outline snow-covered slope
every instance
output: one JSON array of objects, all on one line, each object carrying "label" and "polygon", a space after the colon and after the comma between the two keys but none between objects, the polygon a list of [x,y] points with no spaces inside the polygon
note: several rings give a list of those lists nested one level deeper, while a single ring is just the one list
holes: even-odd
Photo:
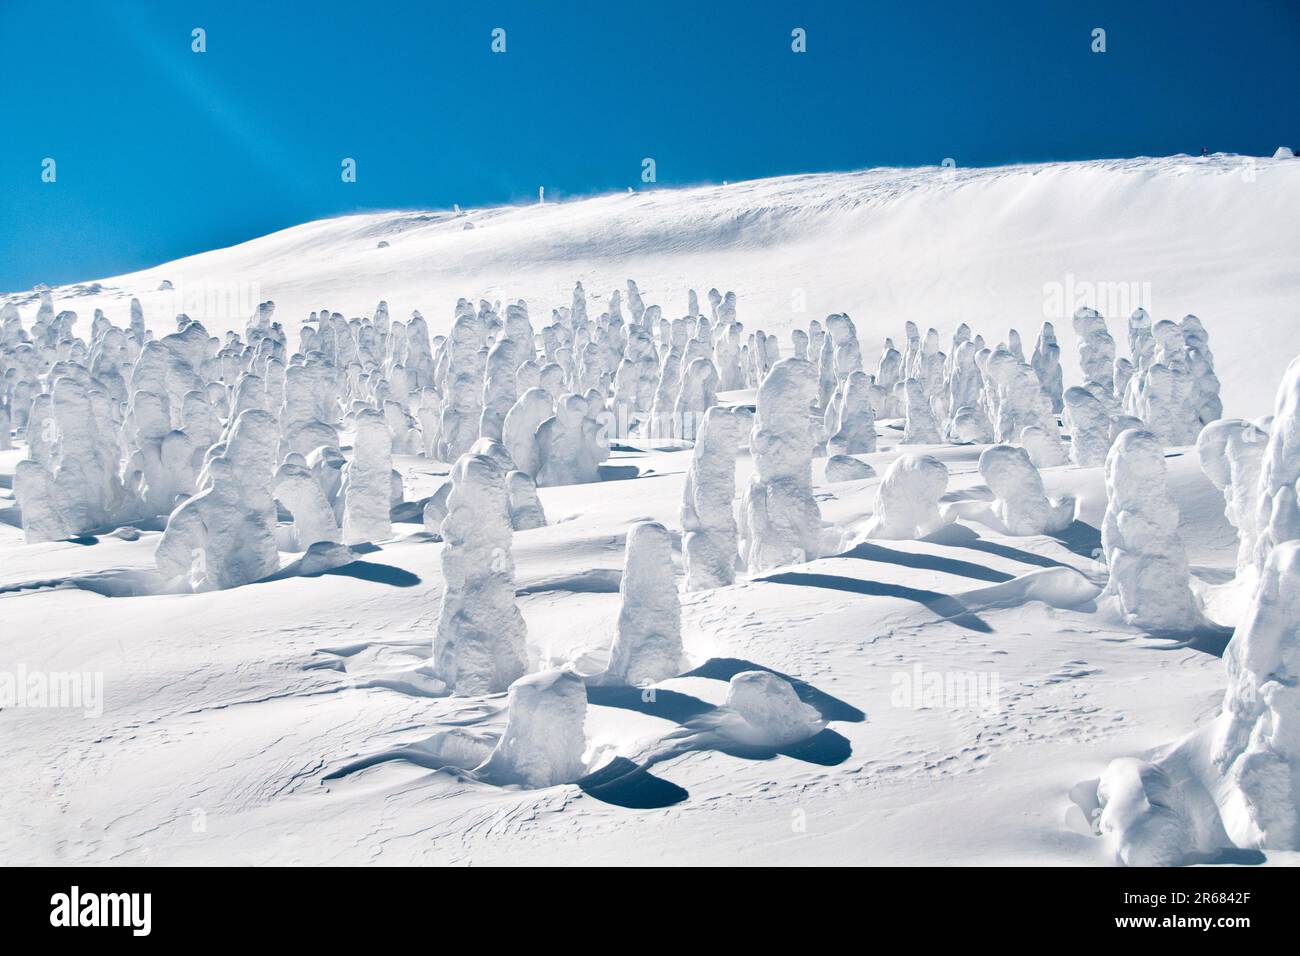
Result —
[{"label": "snow-covered slope", "polygon": [[[1078,521],[1061,533],[1011,537],[965,520],[924,541],[873,540],[681,598],[682,673],[645,690],[592,684],[584,726],[586,779],[537,789],[502,786],[470,773],[504,731],[505,696],[445,697],[428,664],[443,595],[442,545],[409,519],[359,560],[315,576],[274,575],[251,585],[191,595],[151,589],[158,529],[24,545],[11,490],[23,446],[0,453],[0,679],[84,677],[91,690],[59,708],[35,703],[0,710],[0,859],[13,863],[690,863],[1109,864],[1113,855],[1094,829],[1098,779],[1116,758],[1149,756],[1215,719],[1227,681],[1220,630],[1176,641],[1117,623],[1080,598],[1106,584],[1099,532],[1107,502],[1101,467],[1044,468],[1046,494],[1078,499]],[[885,170],[602,197],[559,204],[447,213],[381,213],[317,222],[138,273],[54,290],[54,308],[78,310],[83,334],[96,307],[122,325],[135,295],[156,333],[182,308],[215,332],[237,327],[267,297],[290,328],[316,308],[366,315],[384,298],[396,317],[418,307],[440,334],[458,297],[527,298],[537,324],[583,279],[595,310],[629,277],[671,317],[685,310],[687,288],[735,290],[744,325],[781,333],[837,310],[853,315],[871,368],[885,334],[901,343],[905,319],[950,335],[961,320],[994,342],[1014,325],[1030,343],[1044,317],[1058,320],[1067,386],[1080,382],[1065,287],[1104,282],[1121,302],[1097,301],[1125,355],[1125,313],[1141,303],[1159,320],[1196,312],[1206,323],[1229,416],[1267,413],[1285,363],[1300,350],[1300,272],[1289,214],[1300,207],[1300,162],[1182,157],[969,170]],[[587,675],[604,671],[618,624],[625,535],[636,521],[659,521],[671,530],[675,579],[681,581],[680,509],[690,451],[630,440],[614,450],[607,482],[540,489],[549,525],[513,533],[511,548],[530,671],[568,662]],[[1232,578],[1238,542],[1193,447],[1167,450],[1168,482],[1197,593]],[[762,746],[726,737],[729,678],[756,669],[786,674],[825,730],[792,746]],[[974,446],[900,445],[901,423],[881,420],[878,452],[859,456],[881,476],[904,449],[937,455],[950,471],[944,504],[971,514],[990,500]],[[872,519],[880,478],[830,482],[818,457],[812,486],[823,520],[842,533],[860,530]],[[395,455],[408,503],[427,497],[447,479],[448,463]],[[1223,857],[1296,864],[1295,852]],[[755,462],[742,451],[735,480],[744,488]],[[30,326],[36,297],[12,294]]]},{"label": "snow-covered slope", "polygon": [[[670,318],[684,313],[686,288],[735,290],[744,325],[781,333],[832,312],[849,312],[857,325],[868,367],[873,367],[884,335],[899,336],[905,319],[939,330],[945,342],[961,320],[995,340],[1013,326],[1031,343],[1044,318],[1057,322],[1068,382],[1079,378],[1068,317],[1081,303],[1100,309],[1121,345],[1128,313],[1141,304],[1157,320],[1196,313],[1209,329],[1227,415],[1267,413],[1275,383],[1300,345],[1300,271],[1295,214],[1300,208],[1300,161],[1217,155],[963,169],[886,169],[800,176],[684,189],[659,189],[558,203],[448,212],[384,212],[319,221],[135,273],[55,290],[56,308],[73,308],[87,318],[96,306],[124,323],[130,296],[140,296],[150,323],[161,328],[176,310],[200,319],[213,332],[240,327],[259,300],[275,300],[278,320],[291,327],[321,306],[350,315],[370,314],[383,298],[396,318],[419,308],[435,334],[447,331],[456,298],[525,299],[539,318],[568,300],[574,281],[581,279],[596,305],[630,277]],[[35,306],[30,295],[14,295],[28,317]],[[164,279],[175,285],[172,293],[157,292]]]}]

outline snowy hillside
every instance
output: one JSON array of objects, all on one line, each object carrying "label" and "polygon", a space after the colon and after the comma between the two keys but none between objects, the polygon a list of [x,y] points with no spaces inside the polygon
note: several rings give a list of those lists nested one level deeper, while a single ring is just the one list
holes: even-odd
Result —
[{"label": "snowy hillside", "polygon": [[1300,372],[1300,264],[1291,214],[1300,207],[1300,161],[1213,156],[958,170],[872,170],[460,212],[375,213],[321,221],[125,276],[0,297],[0,859],[17,864],[1042,864],[1300,863],[1300,753],[1279,729],[1299,720]]},{"label": "snowy hillside", "polygon": [[[1141,305],[1157,320],[1193,313],[1218,332],[1213,346],[1228,414],[1253,416],[1269,410],[1274,384],[1300,345],[1300,270],[1294,211],[1300,208],[1300,164],[1290,160],[1217,155],[965,169],[890,169],[800,176],[686,189],[663,189],[536,205],[447,212],[422,211],[375,213],[309,223],[223,250],[208,252],[135,273],[55,290],[59,306],[124,322],[130,297],[138,295],[149,318],[184,311],[215,333],[241,327],[258,302],[270,298],[289,329],[322,306],[349,316],[370,314],[383,298],[396,319],[420,309],[435,335],[447,332],[457,298],[526,299],[536,315],[566,302],[576,279],[599,304],[630,277],[672,319],[685,309],[685,288],[735,290],[746,327],[781,333],[833,312],[847,312],[857,325],[868,366],[874,365],[884,336],[898,336],[906,319],[948,337],[962,320],[993,338],[1015,327],[1031,340],[1044,318],[1064,329],[1079,304],[1099,309],[1113,325]],[[1077,378],[1074,349],[1064,348],[1067,379]],[[1,299],[35,306],[33,296],[14,293]],[[165,279],[176,288],[171,294],[156,291]],[[1271,345],[1261,354],[1254,344],[1265,336]]]}]

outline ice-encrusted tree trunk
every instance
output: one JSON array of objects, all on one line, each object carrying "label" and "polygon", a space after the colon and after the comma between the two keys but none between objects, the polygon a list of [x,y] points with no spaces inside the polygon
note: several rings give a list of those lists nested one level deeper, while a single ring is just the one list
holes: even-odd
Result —
[{"label": "ice-encrusted tree trunk", "polygon": [[538,495],[537,487],[531,476],[521,471],[513,470],[507,476],[507,487],[512,527],[517,531],[544,527],[548,523]]},{"label": "ice-encrusted tree trunk", "polygon": [[23,459],[16,463],[13,489],[16,502],[20,510],[25,542],[29,544],[65,540],[76,533],[59,508],[59,497],[52,477],[43,465],[32,459]]},{"label": "ice-encrusted tree trunk", "polygon": [[874,384],[870,375],[861,370],[854,370],[843,385],[843,398],[838,411],[838,428],[828,439],[827,446],[830,453],[849,455],[874,453],[876,448],[875,414],[871,398],[871,390]]},{"label": "ice-encrusted tree trunk", "polygon": [[1054,327],[1051,322],[1044,322],[1037,339],[1030,363],[1039,379],[1041,389],[1050,402],[1053,413],[1060,414],[1064,408],[1063,389],[1063,372],[1060,362],[1060,351]]},{"label": "ice-encrusted tree trunk", "polygon": [[783,564],[803,562],[819,556],[821,525],[820,510],[812,493],[811,464],[814,440],[809,413],[817,393],[817,376],[814,367],[807,361],[791,358],[776,364],[759,388],[751,445],[756,470],[743,495],[739,533],[746,563],[751,575]]},{"label": "ice-encrusted tree trunk", "polygon": [[887,408],[878,410],[878,417],[890,419],[901,417],[902,411],[899,403],[895,398],[895,389],[902,379],[903,356],[899,351],[891,346],[887,346],[882,353],[878,366],[876,381],[887,397]]},{"label": "ice-encrusted tree trunk", "polygon": [[902,444],[936,444],[942,441],[930,404],[920,380],[911,376],[904,382],[905,396],[905,425]]},{"label": "ice-encrusted tree trunk", "polygon": [[510,455],[515,468],[531,477],[535,477],[539,468],[539,454],[537,440],[537,429],[542,423],[555,414],[555,406],[551,395],[540,386],[525,391],[506,415],[502,429],[502,441]]},{"label": "ice-encrusted tree trunk", "polygon": [[1086,382],[1098,382],[1109,392],[1113,392],[1115,344],[1106,327],[1104,318],[1096,311],[1087,307],[1080,307],[1072,317],[1073,327],[1078,338],[1079,360]]},{"label": "ice-encrusted tree trunk", "polygon": [[478,435],[500,441],[502,437],[502,427],[505,417],[517,400],[516,383],[516,373],[521,361],[520,355],[523,349],[515,340],[507,337],[497,340],[488,353],[483,384],[483,404]]},{"label": "ice-encrusted tree trunk", "polygon": [[483,346],[484,336],[482,322],[472,313],[461,313],[453,325],[449,343],[449,359],[444,403],[442,408],[437,455],[442,461],[454,461],[469,448],[478,437],[483,409],[482,402],[487,353]]},{"label": "ice-encrusted tree trunk", "polygon": [[735,465],[739,439],[738,422],[729,409],[714,406],[706,412],[697,436],[685,482],[681,512],[683,535],[683,558],[687,591],[727,586],[734,583],[738,553],[737,524],[734,513],[735,483]]},{"label": "ice-encrusted tree trunk", "polygon": [[684,369],[673,413],[673,437],[693,442],[705,412],[717,402],[717,391],[718,375],[710,359],[702,357],[693,360]]},{"label": "ice-encrusted tree trunk", "polygon": [[[1206,426],[1198,438],[1196,446],[1202,471],[1223,494],[1225,501],[1225,516],[1237,531],[1239,542],[1236,570],[1238,575],[1254,571],[1259,532],[1258,524],[1259,482],[1269,434],[1254,423],[1238,419],[1221,419]],[[1251,572],[1249,576],[1253,583],[1254,576]]]},{"label": "ice-encrusted tree trunk", "polygon": [[1158,438],[1149,431],[1130,429],[1119,435],[1108,453],[1105,468],[1107,507],[1101,531],[1102,545],[1110,575],[1103,597],[1109,600],[1126,624],[1159,631],[1178,631],[1200,624],[1201,617],[1191,592],[1185,550],[1178,528],[1180,513],[1168,494],[1163,446]]},{"label": "ice-encrusted tree trunk", "polygon": [[623,572],[620,585],[621,604],[616,633],[611,646],[609,665],[601,680],[604,684],[643,686],[667,679],[680,673],[682,653],[680,601],[673,573],[671,535],[661,523],[650,521],[633,523],[627,534]]},{"label": "ice-encrusted tree trunk", "polygon": [[285,463],[280,466],[275,477],[274,496],[292,515],[295,542],[298,550],[305,550],[315,542],[340,542],[340,532],[333,510],[320,484],[311,470],[303,465],[292,463]]},{"label": "ice-encrusted tree trunk", "polygon": [[1197,402],[1198,418],[1203,425],[1219,419],[1222,415],[1223,405],[1220,396],[1220,382],[1214,370],[1213,357],[1208,344],[1208,334],[1197,316],[1189,314],[1181,322],[1187,365],[1197,385],[1198,398]]},{"label": "ice-encrusted tree trunk", "polygon": [[1111,419],[1101,401],[1085,388],[1074,386],[1064,392],[1063,401],[1064,407],[1063,420],[1071,438],[1069,455],[1072,463],[1081,467],[1103,466],[1111,444]]},{"label": "ice-encrusted tree trunk", "polygon": [[209,460],[205,468],[205,488],[172,511],[154,556],[163,581],[197,592],[236,587],[255,582],[278,570],[279,564],[275,538],[276,511],[269,487],[270,475],[261,475],[262,448],[273,447],[277,437],[275,421],[266,412],[245,411],[237,422],[228,445],[228,453]]},{"label": "ice-encrusted tree trunk", "polygon": [[445,520],[440,531],[445,544],[441,556],[444,588],[433,648],[433,671],[456,694],[471,695],[502,692],[527,671],[527,659],[524,622],[516,604],[513,560],[511,552],[512,527],[503,467],[491,456],[465,454],[453,466]]},{"label": "ice-encrusted tree trunk", "polygon": [[341,493],[344,497],[342,542],[349,545],[385,540],[391,536],[392,479],[392,438],[383,416],[375,409],[365,409],[356,417],[353,456],[345,468]]},{"label": "ice-encrusted tree trunk", "polygon": [[[962,416],[968,418],[976,414],[984,416],[982,405],[983,379],[975,360],[976,350],[973,343],[968,340],[957,345],[950,359],[944,389],[948,418],[944,425],[945,439],[952,441],[956,435],[954,426],[963,409],[970,409]],[[987,427],[983,430],[991,433],[991,428]]]}]

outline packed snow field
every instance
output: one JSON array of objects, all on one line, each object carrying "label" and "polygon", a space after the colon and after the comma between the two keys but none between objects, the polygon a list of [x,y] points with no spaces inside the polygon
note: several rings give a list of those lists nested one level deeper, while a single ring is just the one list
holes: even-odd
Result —
[{"label": "packed snow field", "polygon": [[1211,156],[959,171],[895,170],[816,176],[493,210],[368,215],[325,221],[116,279],[0,297],[0,719],[7,727],[0,853],[19,863],[774,863],[1295,864],[1300,843],[1300,504],[1300,336],[1288,321],[1300,284],[1280,209],[1297,207],[1300,162]]}]

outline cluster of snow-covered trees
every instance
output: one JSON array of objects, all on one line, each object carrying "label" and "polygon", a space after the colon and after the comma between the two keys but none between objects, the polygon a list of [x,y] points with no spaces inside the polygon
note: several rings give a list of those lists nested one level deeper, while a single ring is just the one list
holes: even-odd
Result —
[{"label": "cluster of snow-covered trees", "polygon": [[[161,338],[149,331],[136,301],[124,327],[97,311],[83,339],[74,311],[57,312],[46,291],[29,330],[12,304],[0,311],[0,448],[26,443],[13,485],[28,542],[55,541],[130,525],[162,527],[155,560],[167,587],[196,590],[237,587],[277,572],[284,552],[308,552],[314,570],[353,559],[348,546],[392,538],[393,510],[404,498],[393,456],[419,455],[449,464],[449,480],[415,507],[442,546],[443,597],[433,642],[433,671],[453,694],[510,693],[506,734],[481,771],[487,779],[539,787],[580,775],[587,684],[644,685],[673,677],[684,668],[674,529],[646,520],[628,530],[618,619],[605,672],[580,678],[569,670],[529,674],[525,622],[515,602],[513,534],[547,524],[538,488],[598,481],[613,440],[671,440],[693,445],[678,518],[685,590],[726,587],[740,575],[811,560],[852,539],[824,526],[813,488],[813,458],[827,456],[827,481],[873,479],[869,456],[887,435],[899,449],[880,478],[865,538],[918,539],[957,519],[976,518],[1008,536],[1053,533],[1073,520],[1073,499],[1048,499],[1040,468],[1103,467],[1108,506],[1101,531],[1108,581],[1102,603],[1126,624],[1175,634],[1204,625],[1165,477],[1165,447],[1194,444],[1241,537],[1236,582],[1250,608],[1228,648],[1229,690],[1213,739],[1214,794],[1228,832],[1241,843],[1294,847],[1300,839],[1297,805],[1300,649],[1293,620],[1300,605],[1300,364],[1292,364],[1271,420],[1224,420],[1206,330],[1195,316],[1155,323],[1140,309],[1128,319],[1128,357],[1120,356],[1102,315],[1083,307],[1072,318],[1083,381],[1066,388],[1056,330],[1045,322],[1028,357],[1015,329],[994,347],[962,323],[944,352],[938,331],[906,323],[902,350],[886,338],[873,372],[867,370],[854,321],[840,313],[793,330],[787,343],[740,323],[736,295],[709,290],[706,315],[692,291],[684,315],[670,320],[629,281],[593,320],[582,283],[538,330],[525,303],[458,302],[447,335],[432,336],[421,314],[395,322],[382,301],[368,318],[320,310],[303,322],[294,348],[267,301],[238,333],[216,337],[182,314]],[[1102,781],[1103,824],[1126,861],[1165,860],[1183,831],[1151,809],[1174,793],[1157,766],[1119,761]],[[758,737],[817,732],[818,726],[779,677],[756,672],[736,676],[728,701]],[[943,503],[949,477],[940,445],[984,445],[978,468],[993,498],[975,509]],[[748,482],[737,488],[737,457],[747,449],[754,468]],[[754,401],[720,401],[719,393],[754,389]]]},{"label": "cluster of snow-covered trees", "polygon": [[[1213,858],[1225,840],[1241,848],[1300,850],[1300,629],[1300,504],[1296,501],[1300,473],[1300,357],[1295,358],[1279,386],[1273,415],[1258,420],[1218,419],[1201,427],[1196,443],[1202,471],[1224,494],[1226,516],[1240,537],[1235,577],[1230,586],[1243,606],[1224,654],[1228,684],[1219,717],[1152,759],[1123,758],[1109,764],[1098,785],[1099,826],[1117,860],[1128,865],[1172,865]],[[1188,585],[1185,553],[1177,531],[1178,512],[1167,496],[1158,430],[1127,430],[1112,448],[1106,464],[1110,504],[1103,533],[1114,592],[1140,612],[1133,621],[1143,626],[1188,629],[1200,624],[1200,612]],[[1163,415],[1164,428],[1194,428],[1185,412]],[[1168,329],[1155,334],[1151,354],[1170,355],[1160,338]],[[1157,395],[1169,397],[1160,378],[1186,369],[1157,374]],[[1196,322],[1197,350],[1204,352],[1203,331]],[[1144,368],[1157,369],[1162,363],[1151,359]],[[1143,383],[1128,391],[1141,397]]]}]

